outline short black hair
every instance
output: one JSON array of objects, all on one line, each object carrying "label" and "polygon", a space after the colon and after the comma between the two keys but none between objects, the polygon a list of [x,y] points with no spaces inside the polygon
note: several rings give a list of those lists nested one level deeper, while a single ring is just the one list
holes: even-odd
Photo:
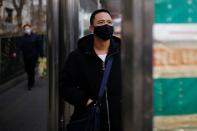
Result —
[{"label": "short black hair", "polygon": [[95,10],[91,15],[90,20],[90,25],[93,25],[94,19],[96,14],[103,12],[108,13],[111,17],[111,14],[108,10],[104,9],[97,9],[99,10]]}]

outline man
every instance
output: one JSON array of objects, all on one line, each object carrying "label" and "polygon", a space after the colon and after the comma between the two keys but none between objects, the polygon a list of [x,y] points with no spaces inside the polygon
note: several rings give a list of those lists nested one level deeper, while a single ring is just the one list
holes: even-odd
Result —
[{"label": "man", "polygon": [[17,42],[17,46],[18,50],[22,51],[23,58],[24,62],[25,70],[27,74],[28,78],[28,90],[31,90],[35,83],[35,69],[37,61],[39,56],[42,57],[43,57],[43,50],[40,36],[37,35],[32,32],[31,26],[30,24],[26,24],[23,26],[24,36],[20,37],[18,41]]},{"label": "man", "polygon": [[62,73],[61,84],[60,83],[63,98],[75,107],[74,112],[71,118],[73,120],[77,119],[78,117],[86,111],[87,107],[93,104],[97,99],[98,94],[103,74],[106,64],[110,57],[113,57],[113,61],[107,84],[107,89],[106,94],[103,98],[101,106],[101,131],[109,131],[109,127],[111,131],[121,131],[121,84],[120,58],[120,39],[114,36],[113,37],[113,32],[112,19],[109,11],[104,9],[100,9],[92,13],[90,20],[90,30],[93,34],[85,36],[78,41],[78,48],[72,52],[69,55]]}]

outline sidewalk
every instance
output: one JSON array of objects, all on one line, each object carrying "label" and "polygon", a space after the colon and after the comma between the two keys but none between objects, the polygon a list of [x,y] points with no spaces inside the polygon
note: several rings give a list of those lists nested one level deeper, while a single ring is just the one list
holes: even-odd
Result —
[{"label": "sidewalk", "polygon": [[35,87],[30,91],[27,90],[27,81],[25,80],[22,82],[17,84],[16,87],[8,89],[0,94],[0,131],[47,131],[47,115],[48,111],[47,106],[48,100],[47,95],[48,97],[48,85],[47,78],[43,79],[38,79],[37,77]]}]

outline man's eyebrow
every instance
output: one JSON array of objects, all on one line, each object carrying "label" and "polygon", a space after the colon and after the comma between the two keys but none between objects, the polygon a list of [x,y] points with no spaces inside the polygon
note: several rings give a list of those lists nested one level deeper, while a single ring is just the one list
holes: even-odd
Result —
[{"label": "man's eyebrow", "polygon": [[104,21],[106,20],[98,20],[99,22]]},{"label": "man's eyebrow", "polygon": [[108,21],[112,22],[112,20],[99,20],[96,22],[103,22],[105,21],[110,22]]}]

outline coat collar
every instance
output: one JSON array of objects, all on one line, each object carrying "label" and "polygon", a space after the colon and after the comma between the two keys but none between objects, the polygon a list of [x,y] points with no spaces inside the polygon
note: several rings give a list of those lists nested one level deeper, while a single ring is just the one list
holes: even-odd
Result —
[{"label": "coat collar", "polygon": [[[79,38],[78,45],[78,49],[84,53],[87,54],[92,55],[96,55],[96,54],[93,48],[93,43],[94,39],[93,34],[91,34],[86,36],[85,36],[80,39]],[[110,45],[108,55],[112,55],[117,53],[120,52],[120,48],[121,40],[117,37],[113,36],[110,41]]]}]

